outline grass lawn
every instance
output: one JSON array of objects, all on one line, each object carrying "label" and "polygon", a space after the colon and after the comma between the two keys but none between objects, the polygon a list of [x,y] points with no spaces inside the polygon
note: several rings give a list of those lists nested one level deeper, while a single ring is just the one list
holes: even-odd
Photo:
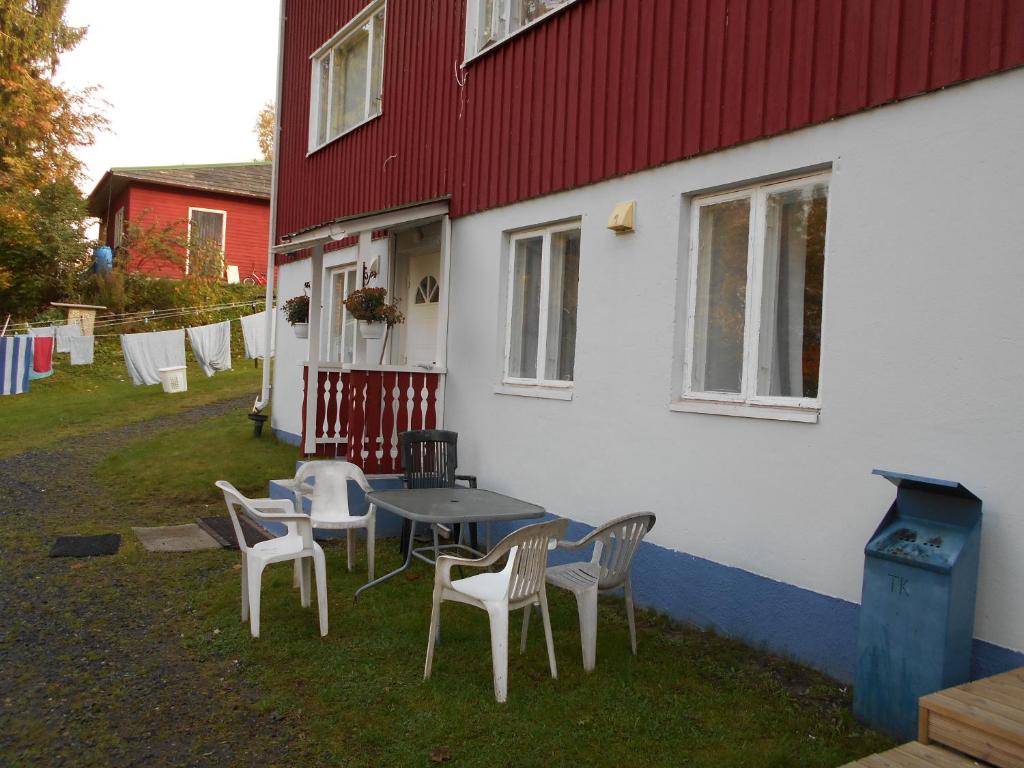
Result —
[{"label": "grass lawn", "polygon": [[[483,611],[446,603],[432,680],[422,681],[433,572],[422,563],[354,603],[351,596],[367,575],[361,548],[354,573],[345,571],[343,546],[327,546],[330,634],[319,638],[315,609],[302,610],[289,565],[272,566],[264,573],[261,638],[253,640],[239,618],[239,555],[225,550],[184,555],[147,554],[134,542],[130,525],[182,523],[224,507],[212,482],[227,478],[246,493],[263,494],[268,479],[292,474],[296,450],[267,438],[255,440],[247,423],[232,414],[138,439],[101,461],[98,472],[111,506],[96,517],[97,530],[118,529],[126,539],[117,557],[88,561],[80,573],[96,583],[116,568],[119,584],[159,584],[165,614],[200,667],[230,671],[259,688],[256,709],[287,719],[311,764],[355,766],[426,766],[443,760],[457,766],[607,765],[698,766],[835,766],[890,746],[888,739],[860,727],[850,716],[850,691],[809,670],[715,635],[671,624],[651,613],[639,616],[639,657],[632,658],[621,600],[607,599],[600,608],[597,670],[588,676],[582,672],[577,615],[571,595],[549,590],[559,679],[549,677],[542,632],[536,616],[525,656],[518,655],[518,614],[512,618],[508,704],[498,706],[493,699],[487,620]],[[88,413],[109,409],[114,397],[103,394],[102,408],[82,394],[80,430],[108,417]],[[242,371],[203,384],[224,388],[204,394],[221,397],[251,381]],[[379,574],[397,565],[395,541],[380,540],[377,547]],[[160,404],[171,399],[147,389]],[[130,384],[117,391],[134,394]]]},{"label": "grass lawn", "polygon": [[242,346],[238,324],[233,323],[236,338],[232,339],[233,369],[208,378],[199,369],[187,344],[188,393],[165,395],[159,386],[135,386],[128,375],[117,336],[97,338],[94,365],[71,367],[67,354],[55,355],[52,377],[32,381],[28,394],[0,398],[0,417],[4,426],[0,433],[0,458],[62,441],[92,432],[180,411],[198,405],[250,394],[254,401],[259,393],[261,372],[255,368],[252,361],[241,357]]}]

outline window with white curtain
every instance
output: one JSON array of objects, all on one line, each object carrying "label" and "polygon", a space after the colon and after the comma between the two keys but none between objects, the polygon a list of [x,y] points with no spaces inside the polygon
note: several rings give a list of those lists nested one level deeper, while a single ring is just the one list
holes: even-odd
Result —
[{"label": "window with white curtain", "polygon": [[381,113],[384,51],[385,3],[378,2],[369,5],[312,56],[312,87],[309,146],[311,151],[328,143]]},{"label": "window with white curtain", "polygon": [[684,365],[683,397],[762,405],[818,408],[822,333],[823,294],[829,174],[820,174],[694,199],[692,207],[689,270],[688,332]]},{"label": "window with white curtain", "polygon": [[357,323],[345,307],[343,302],[357,288],[357,270],[355,265],[331,271],[329,280],[331,304],[329,349],[331,360],[344,363],[353,363],[354,353]]},{"label": "window with white curtain", "polygon": [[526,385],[569,386],[573,380],[575,355],[578,286],[580,263],[580,229],[577,223],[517,233],[510,240],[508,302],[504,381],[509,384]]},{"label": "window with white curtain", "polygon": [[470,58],[504,40],[576,0],[467,0],[466,59]]}]

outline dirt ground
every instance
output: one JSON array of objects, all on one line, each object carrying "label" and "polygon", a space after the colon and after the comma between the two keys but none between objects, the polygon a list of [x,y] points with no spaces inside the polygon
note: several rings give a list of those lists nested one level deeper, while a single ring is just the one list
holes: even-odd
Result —
[{"label": "dirt ground", "polygon": [[233,660],[200,660],[184,639],[180,609],[171,614],[168,605],[181,602],[182,578],[121,556],[79,560],[46,556],[56,534],[128,531],[130,511],[120,510],[93,475],[103,457],[132,440],[171,426],[177,427],[246,407],[248,401],[227,401],[97,434],[58,449],[30,451],[0,462],[0,705],[0,766],[253,766],[306,764],[295,724],[277,713],[260,710],[258,691]]}]

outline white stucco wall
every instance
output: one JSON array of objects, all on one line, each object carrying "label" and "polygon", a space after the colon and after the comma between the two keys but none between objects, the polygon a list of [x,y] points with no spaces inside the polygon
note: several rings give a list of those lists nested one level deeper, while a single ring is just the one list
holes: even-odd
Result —
[{"label": "white stucco wall", "polygon": [[[541,503],[551,511],[593,524],[634,509],[653,510],[659,518],[651,537],[657,544],[859,603],[864,543],[890,504],[895,488],[869,473],[876,467],[959,480],[984,500],[984,532],[976,636],[999,645],[1024,650],[1024,494],[1021,489],[1024,436],[1024,218],[1019,211],[1024,189],[1024,71],[1016,71],[765,141],[454,221],[445,426],[460,431],[460,470],[480,475],[481,485]],[[821,164],[832,164],[821,377],[823,406],[819,424],[807,424],[671,412],[668,407],[681,365],[680,308],[684,293],[688,228],[686,195]],[[570,217],[583,217],[574,399],[568,402],[495,394],[504,340],[503,262],[507,231]],[[296,421],[301,395],[280,371],[292,361],[279,338],[274,421]],[[604,225],[616,201],[637,200],[636,234],[615,237]],[[303,281],[284,267],[281,287]]]}]

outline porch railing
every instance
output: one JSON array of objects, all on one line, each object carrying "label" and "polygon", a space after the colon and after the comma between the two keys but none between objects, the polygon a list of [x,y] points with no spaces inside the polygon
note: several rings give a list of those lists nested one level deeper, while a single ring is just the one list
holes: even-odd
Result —
[{"label": "porch railing", "polygon": [[[408,430],[438,428],[442,423],[444,373],[392,367],[346,369],[337,364],[320,363],[316,366],[317,376],[315,411],[313,415],[315,456],[343,458],[358,465],[368,474],[394,474],[402,472],[397,434]],[[310,406],[309,365],[304,370],[303,416]],[[304,417],[303,446],[308,445]]]}]

